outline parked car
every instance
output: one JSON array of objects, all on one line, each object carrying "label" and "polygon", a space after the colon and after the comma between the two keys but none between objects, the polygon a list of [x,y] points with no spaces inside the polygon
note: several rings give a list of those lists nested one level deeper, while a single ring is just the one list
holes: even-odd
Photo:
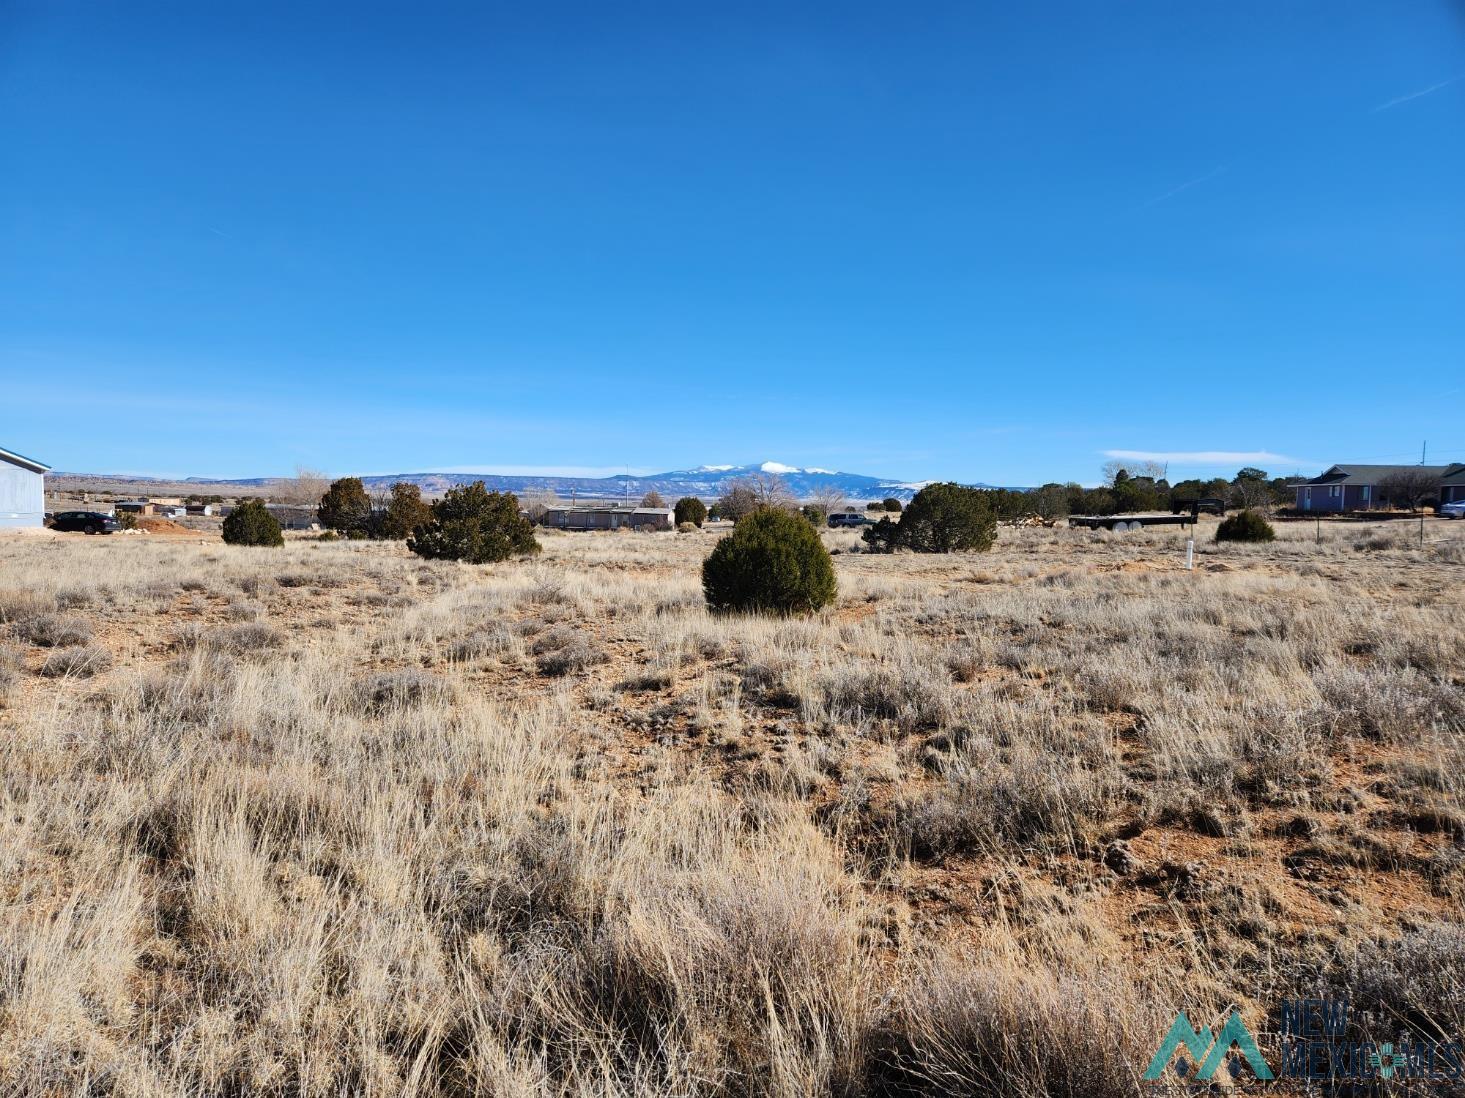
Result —
[{"label": "parked car", "polygon": [[114,517],[105,513],[90,511],[70,511],[56,514],[51,525],[51,529],[63,532],[80,532],[88,534],[109,534],[119,530],[120,526]]},{"label": "parked car", "polygon": [[830,528],[857,527],[870,524],[872,520],[861,514],[848,512],[846,513],[835,513],[828,516],[827,524]]},{"label": "parked car", "polygon": [[1465,519],[1465,500],[1457,500],[1441,504],[1437,509],[1436,513],[1440,516],[1456,519]]}]

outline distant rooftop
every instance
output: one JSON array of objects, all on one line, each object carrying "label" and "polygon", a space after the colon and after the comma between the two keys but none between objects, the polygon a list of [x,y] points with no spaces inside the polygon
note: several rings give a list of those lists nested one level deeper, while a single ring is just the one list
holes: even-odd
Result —
[{"label": "distant rooftop", "polygon": [[1350,482],[1358,484],[1376,484],[1383,480],[1402,475],[1411,475],[1423,472],[1442,478],[1446,472],[1446,467],[1414,464],[1406,465],[1387,465],[1340,463],[1331,467],[1323,473],[1303,483],[1307,485],[1329,485]]}]

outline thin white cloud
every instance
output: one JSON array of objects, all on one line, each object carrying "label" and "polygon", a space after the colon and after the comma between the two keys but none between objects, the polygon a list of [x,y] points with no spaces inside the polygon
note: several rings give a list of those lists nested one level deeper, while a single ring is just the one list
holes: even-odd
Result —
[{"label": "thin white cloud", "polygon": [[1392,99],[1373,108],[1369,113],[1376,114],[1419,98],[1432,94],[1465,78],[1465,74],[1458,74],[1424,89]]},{"label": "thin white cloud", "polygon": [[1159,195],[1145,202],[1141,208],[1147,209],[1170,199],[1189,189],[1204,183],[1228,171],[1232,164],[1228,163],[1219,166],[1202,175],[1182,183]]},{"label": "thin white cloud", "polygon": [[1271,465],[1293,467],[1319,466],[1323,463],[1293,457],[1268,451],[1152,451],[1108,449],[1101,452],[1106,457],[1122,460],[1149,461],[1184,466]]}]

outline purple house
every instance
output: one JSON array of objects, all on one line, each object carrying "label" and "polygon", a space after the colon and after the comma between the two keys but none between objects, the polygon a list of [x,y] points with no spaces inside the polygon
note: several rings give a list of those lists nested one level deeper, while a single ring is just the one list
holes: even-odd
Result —
[{"label": "purple house", "polygon": [[[1391,502],[1388,498],[1390,482],[1417,478],[1422,474],[1429,474],[1438,482],[1447,475],[1445,466],[1338,464],[1318,476],[1295,486],[1297,509],[1312,513],[1332,513],[1380,509],[1389,506]],[[1465,466],[1451,466],[1450,469],[1465,470]]]},{"label": "purple house", "polygon": [[1465,463],[1455,463],[1448,467],[1441,476],[1440,502],[1444,503],[1465,500]]}]

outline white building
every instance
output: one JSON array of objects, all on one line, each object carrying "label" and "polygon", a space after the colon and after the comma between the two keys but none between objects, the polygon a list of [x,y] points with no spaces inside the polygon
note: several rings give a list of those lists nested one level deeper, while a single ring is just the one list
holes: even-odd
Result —
[{"label": "white building", "polygon": [[42,527],[44,523],[44,475],[51,467],[10,451],[0,449],[0,528]]}]

